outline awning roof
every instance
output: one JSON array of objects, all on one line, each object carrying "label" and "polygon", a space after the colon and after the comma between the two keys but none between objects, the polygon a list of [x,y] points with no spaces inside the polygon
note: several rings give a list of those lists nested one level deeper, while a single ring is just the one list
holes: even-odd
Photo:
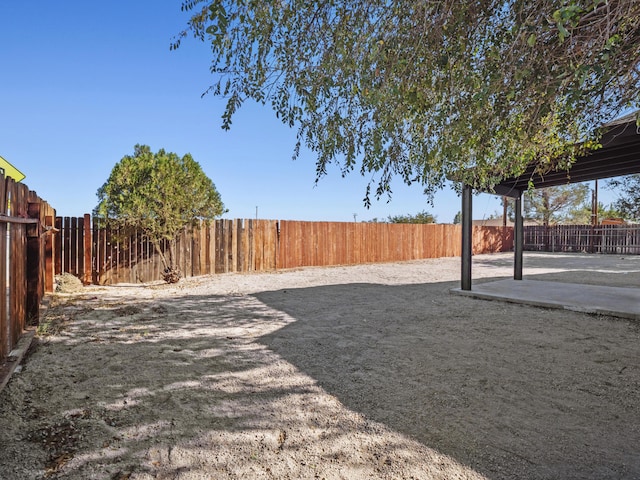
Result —
[{"label": "awning roof", "polygon": [[534,173],[534,167],[529,167],[522,176],[505,179],[494,187],[495,193],[502,196],[518,197],[522,192],[527,190],[531,179],[536,189],[560,185],[621,176],[640,173],[640,130],[636,123],[637,111],[604,125],[605,132],[600,140],[601,148],[587,155],[578,158],[569,170],[548,173],[542,176]]}]

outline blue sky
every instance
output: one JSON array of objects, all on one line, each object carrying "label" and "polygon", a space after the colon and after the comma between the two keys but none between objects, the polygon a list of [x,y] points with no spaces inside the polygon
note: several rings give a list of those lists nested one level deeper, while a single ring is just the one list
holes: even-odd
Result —
[{"label": "blue sky", "polygon": [[[97,203],[96,190],[106,181],[113,166],[138,143],[182,154],[190,153],[216,185],[228,210],[225,218],[255,218],[257,209],[259,218],[300,220],[345,221],[359,221],[428,210],[442,223],[451,222],[460,208],[460,198],[448,189],[437,194],[431,207],[418,184],[407,188],[399,179],[391,185],[394,192],[391,202],[374,200],[369,211],[362,205],[367,179],[354,172],[343,179],[335,168],[315,186],[315,157],[306,151],[295,161],[291,160],[297,132],[281,124],[269,107],[247,103],[238,113],[229,132],[220,129],[224,100],[210,95],[200,96],[214,80],[209,71],[210,56],[207,45],[191,38],[185,40],[177,51],[169,51],[170,40],[183,28],[189,16],[180,11],[180,0],[113,0],[105,2],[33,0],[0,2],[0,155],[26,174],[24,182],[57,209],[58,215],[77,216],[90,212]],[[501,208],[499,198],[482,194],[474,199],[474,218],[485,218]]]}]

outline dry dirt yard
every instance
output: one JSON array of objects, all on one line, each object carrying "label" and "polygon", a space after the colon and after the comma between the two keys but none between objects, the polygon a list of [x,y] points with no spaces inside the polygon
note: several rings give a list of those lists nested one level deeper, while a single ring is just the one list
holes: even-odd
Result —
[{"label": "dry dirt yard", "polygon": [[[0,396],[0,478],[5,479],[291,479],[640,479],[640,324],[628,320],[460,297],[448,292],[458,285],[460,266],[458,257],[393,264],[303,269],[270,274],[210,276],[187,280],[173,286],[159,284],[85,288],[79,293],[54,295],[35,345],[19,373],[15,374]],[[640,286],[640,257],[530,254],[525,256],[525,277]],[[511,254],[474,256],[474,276],[477,280],[511,276]]]}]

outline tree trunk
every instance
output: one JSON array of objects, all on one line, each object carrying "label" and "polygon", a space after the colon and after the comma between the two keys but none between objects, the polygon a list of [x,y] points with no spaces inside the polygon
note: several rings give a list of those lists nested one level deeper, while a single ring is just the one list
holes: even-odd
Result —
[{"label": "tree trunk", "polygon": [[160,242],[157,240],[153,240],[154,247],[160,256],[164,269],[162,274],[163,280],[167,283],[177,283],[181,277],[181,273],[178,268],[174,266],[175,250],[175,239],[169,241],[169,257],[168,261],[165,254],[160,247]]}]

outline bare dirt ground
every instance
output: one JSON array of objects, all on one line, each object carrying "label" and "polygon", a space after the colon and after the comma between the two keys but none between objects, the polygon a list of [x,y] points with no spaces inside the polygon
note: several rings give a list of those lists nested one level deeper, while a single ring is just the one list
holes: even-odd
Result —
[{"label": "bare dirt ground", "polygon": [[[176,285],[88,287],[78,293],[54,295],[31,354],[0,395],[0,479],[60,479],[365,479],[607,479],[640,478],[640,324],[627,320],[467,298],[448,294],[458,283],[460,264],[457,257],[393,264],[303,269],[270,274],[209,276],[183,281]],[[526,254],[525,277],[640,287],[640,257]],[[511,254],[474,256],[474,279],[511,276]]]}]

